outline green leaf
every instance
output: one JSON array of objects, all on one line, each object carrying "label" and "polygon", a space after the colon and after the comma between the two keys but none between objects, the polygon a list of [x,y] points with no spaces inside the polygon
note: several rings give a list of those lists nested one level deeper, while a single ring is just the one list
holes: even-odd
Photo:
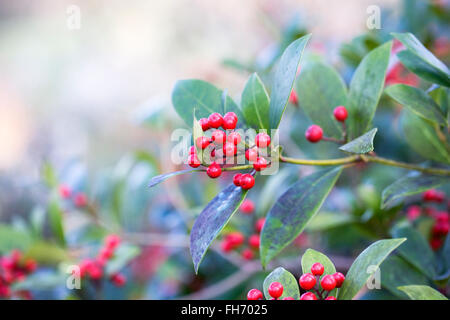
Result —
[{"label": "green leaf", "polygon": [[348,112],[349,110],[348,129],[350,139],[354,139],[364,133],[370,125],[383,89],[386,72],[388,65],[392,43],[391,41],[378,47],[367,54],[361,62],[354,74],[350,83]]},{"label": "green leaf", "polygon": [[257,74],[253,73],[248,80],[244,89],[242,93],[241,102],[241,107],[244,118],[247,124],[251,127],[257,129],[270,129],[269,116],[269,109],[270,101],[269,96],[265,88],[263,83]]},{"label": "green leaf", "polygon": [[[430,97],[437,103],[440,108],[441,112],[445,115],[449,114],[450,106],[450,89],[443,87],[439,87],[429,92]],[[447,121],[448,123],[448,118]]]},{"label": "green leaf", "polygon": [[399,103],[405,106],[417,115],[425,119],[442,126],[445,126],[447,122],[440,108],[428,94],[424,91],[418,88],[417,88],[403,84],[397,84],[389,87],[385,89],[386,93]]},{"label": "green leaf", "polygon": [[59,205],[58,200],[54,199],[50,201],[48,208],[48,214],[50,225],[51,231],[52,229],[53,234],[60,245],[65,246],[66,243],[64,230],[63,223],[63,212]]},{"label": "green leaf", "polygon": [[436,290],[428,286],[422,285],[407,285],[409,286],[404,286],[398,287],[398,289],[404,292],[409,296],[411,300],[448,300],[447,298]]},{"label": "green leaf", "polygon": [[440,140],[436,132],[436,129],[428,122],[417,116],[413,113],[406,109],[405,108],[402,112],[401,122],[405,138],[407,142],[412,148],[412,149],[425,158],[448,164],[450,163],[450,153],[447,146]]},{"label": "green leaf", "polygon": [[299,301],[300,295],[299,287],[297,281],[293,275],[282,267],[278,267],[269,274],[265,279],[263,284],[263,288],[264,294],[267,300],[272,299],[268,292],[268,288],[272,282],[280,282],[283,286],[283,295],[278,299],[282,299],[286,297],[291,297]]},{"label": "green leaf", "polygon": [[312,218],[308,224],[306,228],[309,231],[314,232],[318,232],[327,230],[345,225],[354,222],[354,220],[352,216],[342,213],[324,212],[320,212]]},{"label": "green leaf", "polygon": [[316,61],[312,62],[307,62],[302,68],[296,84],[297,92],[301,106],[312,122],[322,127],[326,136],[333,137],[339,139],[342,137],[343,129],[341,123],[337,122],[333,115],[333,111],[338,105],[347,105],[347,90],[344,82],[338,73],[330,66],[321,62]]},{"label": "green leaf", "polygon": [[392,36],[403,43],[407,48],[407,50],[399,52],[397,55],[400,60],[405,66],[408,69],[420,77],[433,83],[441,84],[448,87],[450,86],[450,80],[449,71],[445,64],[438,59],[428,50],[422,44],[412,33],[392,33]]},{"label": "green leaf", "polygon": [[53,243],[42,241],[37,241],[30,245],[25,252],[25,256],[28,258],[31,258],[37,261],[39,265],[43,264],[44,265],[56,265],[60,263],[69,259],[69,256],[65,249]]},{"label": "green leaf", "polygon": [[363,135],[355,139],[340,147],[339,146],[339,150],[350,153],[359,154],[365,154],[370,152],[374,150],[373,142],[375,135],[377,131],[377,128],[374,128]]},{"label": "green leaf", "polygon": [[247,190],[237,187],[233,184],[232,184],[218,194],[203,210],[195,221],[190,234],[190,250],[196,273],[197,273],[200,264],[206,252],[213,241],[228,222],[237,210],[247,194]]},{"label": "green leaf", "polygon": [[113,258],[109,260],[106,266],[106,275],[112,275],[118,272],[125,267],[136,257],[141,253],[139,247],[132,245],[120,245],[117,249],[115,253]]},{"label": "green leaf", "polygon": [[[335,267],[333,263],[327,256],[320,252],[309,248],[305,252],[302,257],[301,261],[302,271],[303,274],[307,273],[311,273],[311,268],[313,264],[317,262],[321,263],[324,267],[324,272],[320,279],[324,276],[330,274],[334,274],[336,271]],[[335,296],[336,290],[332,290],[328,295]]]},{"label": "green leaf", "polygon": [[404,177],[401,178],[383,190],[382,195],[382,202],[381,209],[388,209],[393,207],[399,204],[406,197],[414,195],[425,191],[429,189],[435,188],[450,182],[450,177],[428,175],[419,173],[413,172]]},{"label": "green leaf", "polygon": [[399,239],[392,239],[380,240],[372,244],[367,248],[357,257],[347,273],[345,281],[339,291],[338,296],[338,300],[351,300],[361,289],[376,270],[389,254],[405,241],[404,237]]},{"label": "green leaf", "polygon": [[392,236],[398,238],[403,237],[408,239],[402,246],[398,248],[398,253],[410,263],[431,279],[434,279],[436,275],[436,259],[434,254],[425,238],[416,230],[409,226],[395,226],[392,231]]},{"label": "green leaf", "polygon": [[288,189],[277,201],[268,213],[261,235],[261,242],[260,246],[261,260],[263,267],[302,232],[308,222],[318,211],[340,175],[343,168],[339,167],[334,169],[317,172],[301,179]]},{"label": "green leaf", "polygon": [[228,95],[227,97],[225,107],[222,102],[222,95],[223,91],[217,88],[211,84],[201,80],[192,79],[188,80],[181,80],[177,82],[172,93],[172,102],[176,111],[189,127],[191,127],[193,122],[194,110],[197,119],[203,118],[207,118],[211,113],[218,112],[222,114],[230,111],[235,112],[238,118],[242,119],[242,114],[240,110],[233,100]]},{"label": "green leaf", "polygon": [[289,99],[289,98],[297,72],[301,57],[302,57],[303,51],[311,35],[309,34],[296,40],[289,45],[283,53],[276,67],[272,85],[272,90],[270,102],[270,113],[269,111],[270,125],[270,129],[277,129]]},{"label": "green leaf", "polygon": [[33,241],[31,237],[26,231],[19,230],[14,229],[11,225],[0,224],[0,254],[5,254],[14,249],[24,250],[31,245]]},{"label": "green leaf", "polygon": [[171,177],[175,176],[189,173],[194,172],[198,172],[203,170],[204,169],[196,168],[191,168],[193,169],[188,169],[159,175],[152,178],[150,180],[148,187],[152,187],[162,182]]}]

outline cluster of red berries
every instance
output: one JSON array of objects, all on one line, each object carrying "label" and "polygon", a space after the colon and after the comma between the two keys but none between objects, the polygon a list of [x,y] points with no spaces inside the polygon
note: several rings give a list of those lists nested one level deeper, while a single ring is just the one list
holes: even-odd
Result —
[{"label": "cluster of red berries", "polygon": [[[321,263],[317,262],[312,265],[311,269],[311,273],[305,273],[300,277],[299,282],[301,288],[307,291],[307,292],[301,295],[300,300],[336,300],[335,296],[329,296],[329,292],[336,288],[340,288],[345,280],[345,276],[341,273],[337,272],[331,275],[325,275],[321,278],[324,272],[324,267]],[[308,291],[313,290],[314,292]]]},{"label": "cluster of red berries", "polygon": [[[434,221],[431,231],[429,242],[432,249],[437,250],[442,247],[445,237],[449,233],[450,223],[448,207],[450,203],[446,203],[446,198],[444,193],[435,189],[431,189],[424,192],[422,196],[423,202],[427,204],[426,206],[412,205],[407,208],[407,217],[411,222],[423,215],[431,217]],[[447,210],[440,210],[435,207],[431,206],[431,204],[442,205],[442,204],[447,205]]]},{"label": "cluster of red berries", "polygon": [[[115,252],[121,241],[120,237],[116,235],[110,235],[105,238],[104,245],[100,250],[96,258],[92,259],[88,258],[83,260],[79,265],[79,276],[83,278],[90,277],[88,278],[94,281],[98,281],[102,279],[104,275],[104,268],[107,262],[114,256]],[[110,280],[114,285],[119,286],[123,286],[126,282],[125,276],[120,273],[116,273],[111,276]]]},{"label": "cluster of red berries", "polygon": [[[284,288],[282,284],[278,282],[273,282],[269,285],[268,290],[268,292],[271,297],[271,300],[280,300],[278,299],[282,296],[284,289]],[[262,300],[263,298],[263,294],[260,290],[256,289],[252,289],[248,292],[247,296],[247,300]],[[294,300],[294,298],[290,297],[285,297],[281,300]]]},{"label": "cluster of red berries", "polygon": [[[206,173],[211,178],[218,178],[222,173],[222,165],[215,160],[220,156],[224,158],[233,157],[238,154],[238,146],[242,140],[241,136],[238,132],[233,131],[236,127],[238,120],[237,115],[233,112],[228,112],[223,116],[218,113],[213,113],[207,118],[200,118],[199,123],[204,132],[214,128],[210,136],[201,136],[196,139],[195,146],[191,146],[189,150],[188,164],[192,167],[196,168],[202,165],[197,153],[197,149],[208,150],[211,159],[211,163],[207,165]],[[266,148],[271,144],[270,136],[265,133],[258,133],[255,138],[255,145],[245,150],[245,157],[252,164],[255,171],[259,171],[263,170],[269,165],[265,157],[259,155],[259,148]],[[233,181],[236,186],[240,186],[244,189],[251,189],[255,184],[254,174],[246,173],[239,173],[234,176]]]},{"label": "cluster of red berries", "polygon": [[29,291],[12,292],[11,287],[14,283],[22,281],[31,273],[35,271],[37,267],[36,261],[30,258],[24,258],[21,252],[17,250],[13,250],[9,255],[1,256],[0,259],[0,299],[5,298],[9,298],[13,296],[17,296],[21,298],[27,299],[31,299],[31,295]]},{"label": "cluster of red berries", "polygon": [[[305,136],[308,141],[312,143],[316,143],[325,138],[323,135],[323,130],[320,126],[316,125],[312,125],[305,131]],[[336,120],[344,124],[346,119],[347,119],[348,115],[347,109],[343,106],[339,106],[334,109],[333,114]]]},{"label": "cluster of red berries", "polygon": [[70,187],[64,184],[63,184],[59,186],[59,192],[60,196],[64,199],[70,199],[72,200],[74,205],[79,208],[84,207],[87,205],[88,201],[86,194],[82,192],[73,193],[73,192]]}]

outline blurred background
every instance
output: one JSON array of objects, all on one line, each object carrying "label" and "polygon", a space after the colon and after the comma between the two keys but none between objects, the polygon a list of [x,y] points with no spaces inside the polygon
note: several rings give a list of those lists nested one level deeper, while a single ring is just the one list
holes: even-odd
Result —
[{"label": "blurred background", "polygon": [[[0,1],[0,254],[7,254],[12,249],[19,249],[43,267],[38,275],[17,290],[36,290],[35,296],[42,298],[94,298],[87,293],[82,297],[65,290],[61,275],[66,264],[76,263],[98,251],[105,236],[114,232],[129,246],[123,248],[125,257],[115,270],[123,268],[128,282],[120,290],[94,289],[95,297],[156,299],[189,296],[232,273],[242,261],[239,254],[224,254],[219,247],[211,253],[198,277],[194,276],[188,249],[187,235],[193,219],[201,209],[224,185],[200,177],[181,177],[151,189],[146,186],[152,176],[177,169],[168,160],[171,145],[170,134],[176,128],[185,126],[171,106],[171,90],[178,79],[197,78],[212,82],[219,88],[226,88],[237,102],[250,72],[257,71],[264,77],[288,43],[309,31],[314,35],[308,46],[308,54],[320,56],[337,67],[347,81],[364,54],[387,39],[391,31],[412,31],[443,60],[448,62],[448,16],[442,13],[448,6],[448,1],[352,0],[339,1],[273,0],[224,1],[190,0],[115,1],[107,0],[79,1],[31,1]],[[210,298],[243,298],[244,289],[263,278],[250,279],[253,274],[243,274],[229,291],[217,292]],[[274,195],[257,207],[254,214],[237,217],[237,224],[248,225],[242,232],[249,234],[256,220],[264,216]],[[370,4],[381,8],[381,30],[369,31],[366,24]],[[303,149],[302,130],[284,132],[299,149],[308,154],[307,146]],[[302,249],[309,243],[323,244],[323,237],[298,240]],[[349,211],[352,206],[330,198],[333,207]],[[254,193],[254,201],[262,191],[273,195],[273,186],[267,182],[264,189]],[[280,173],[287,181],[292,171],[299,175],[298,168],[291,168]],[[405,150],[402,157],[416,161],[421,159]],[[373,184],[367,184],[363,194],[373,191]],[[326,155],[326,146],[312,156]],[[353,191],[341,190],[345,194],[353,195]]]}]

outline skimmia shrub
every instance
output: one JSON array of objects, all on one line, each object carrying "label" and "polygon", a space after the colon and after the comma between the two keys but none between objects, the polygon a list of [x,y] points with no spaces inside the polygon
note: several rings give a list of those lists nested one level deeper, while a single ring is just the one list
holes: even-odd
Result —
[{"label": "skimmia shrub", "polygon": [[[428,242],[411,222],[400,220],[394,225],[390,215],[388,229],[378,232],[392,238],[377,241],[361,253],[345,275],[337,271],[329,258],[310,248],[303,256],[300,286],[305,292],[301,295],[295,277],[282,268],[275,269],[266,279],[263,292],[253,288],[248,294],[248,299],[255,300],[264,298],[293,300],[340,299],[353,299],[374,271],[366,272],[372,266],[412,274],[402,280],[390,281],[390,290],[414,299],[430,293],[433,298],[442,296],[428,285],[442,289],[450,271],[448,229],[448,210],[445,195],[433,189],[446,185],[450,180],[449,98],[450,76],[447,66],[437,58],[411,33],[392,33],[392,39],[372,49],[360,61],[347,84],[333,67],[318,59],[301,59],[311,35],[306,35],[294,41],[286,48],[276,64],[270,78],[253,73],[247,81],[238,104],[224,91],[202,80],[184,80],[177,82],[173,91],[172,100],[175,110],[192,130],[192,142],[185,163],[193,168],[154,177],[149,184],[153,186],[172,176],[188,173],[205,173],[211,178],[220,178],[230,183],[199,214],[190,231],[190,250],[196,273],[214,239],[221,237],[223,251],[241,250],[243,258],[252,260],[257,252],[264,269],[301,234],[319,210],[333,188],[343,175],[369,170],[372,164],[404,169],[404,177],[391,180],[382,193],[377,210],[390,210],[424,192],[423,203],[409,208],[407,215],[410,220],[415,220],[426,211],[429,203],[441,204],[430,217],[434,219]],[[289,186],[279,185],[284,191],[268,211],[260,230],[248,239],[241,233],[224,229],[238,209],[248,213],[255,210],[244,200],[254,186],[260,186],[260,177],[272,169],[288,165],[325,167],[301,178]],[[383,135],[385,144],[389,144],[391,132],[374,126],[374,117],[381,99],[389,100],[401,114],[400,119],[405,141],[412,151],[428,161],[418,164],[380,156],[376,153],[378,145],[374,141],[378,133]],[[311,143],[310,148],[319,148],[324,142],[331,151],[342,156],[323,159],[308,159],[291,157],[296,153],[278,141],[283,141],[283,115],[289,105],[301,109],[309,120],[309,126],[304,133],[304,139]],[[409,72],[414,81],[403,81],[398,74],[398,67]],[[360,225],[371,219],[370,212],[358,217]],[[243,135],[242,130],[254,129],[255,135]],[[390,62],[394,55],[398,59],[393,66]],[[233,177],[229,177],[223,172],[234,172]],[[279,171],[273,170],[269,175],[277,175]],[[436,255],[431,249],[441,249]],[[395,248],[397,254],[388,256]]]}]

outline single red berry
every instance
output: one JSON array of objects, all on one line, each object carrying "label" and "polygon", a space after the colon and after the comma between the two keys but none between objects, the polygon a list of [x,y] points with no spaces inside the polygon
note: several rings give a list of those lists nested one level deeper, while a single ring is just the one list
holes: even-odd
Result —
[{"label": "single red berry", "polygon": [[59,188],[59,192],[61,197],[65,199],[70,198],[72,192],[70,188],[66,185],[60,185]]},{"label": "single red berry", "polygon": [[449,230],[449,223],[447,222],[438,222],[436,223],[435,223],[432,229],[433,236],[434,235],[442,235],[444,236],[448,234]]},{"label": "single red berry", "polygon": [[236,115],[234,116],[228,114],[230,113],[227,113],[223,118],[223,122],[222,127],[226,130],[232,130],[236,128],[237,123],[238,119]]},{"label": "single red berry", "polygon": [[325,298],[325,300],[338,300],[333,296],[327,296],[329,297]]},{"label": "single red berry", "polygon": [[416,205],[411,205],[413,206],[408,207],[407,212],[407,216],[408,220],[412,221],[418,218],[421,214],[421,207]]},{"label": "single red berry", "polygon": [[231,251],[232,249],[233,251],[233,245],[231,241],[229,241],[226,237],[221,243],[221,248],[223,252],[227,253]]},{"label": "single red berry", "polygon": [[211,178],[216,178],[220,176],[222,172],[220,165],[213,161],[207,169],[207,175]]},{"label": "single red berry", "polygon": [[254,254],[253,251],[247,248],[242,251],[241,255],[244,260],[251,260],[254,258]]},{"label": "single red berry", "polygon": [[238,118],[237,115],[233,112],[227,112],[224,116],[224,118],[232,118],[236,119],[237,122]]},{"label": "single red berry", "polygon": [[337,121],[343,122],[347,119],[348,115],[347,109],[343,106],[339,106],[335,108],[333,112],[334,116]]},{"label": "single red berry", "polygon": [[197,155],[195,154],[190,154],[188,158],[188,165],[194,168],[196,168],[200,166],[201,164],[200,160],[199,160]]},{"label": "single red berry", "polygon": [[258,156],[258,152],[257,148],[250,148],[252,149],[247,149],[245,153],[245,156],[248,161],[252,162],[256,161]]},{"label": "single red berry", "polygon": [[322,139],[323,135],[323,131],[321,127],[317,125],[312,125],[306,130],[305,135],[306,139],[311,142],[313,143],[317,143],[318,142]]},{"label": "single red berry", "polygon": [[87,271],[90,277],[94,280],[99,280],[103,275],[103,271],[101,267],[97,264],[95,263],[90,266],[90,267]]},{"label": "single red berry", "polygon": [[201,136],[196,139],[196,143],[197,147],[203,149],[207,148],[210,144],[211,142],[209,138],[205,136]]},{"label": "single red berry", "polygon": [[266,168],[267,166],[267,162],[265,158],[261,157],[257,157],[257,158],[256,162],[253,163],[253,167],[256,171],[260,171]]},{"label": "single red berry", "polygon": [[262,230],[265,222],[265,218],[261,218],[257,220],[255,224],[255,228],[258,233],[260,233]]},{"label": "single red berry", "polygon": [[296,90],[292,90],[289,98],[289,101],[291,104],[298,105],[298,97],[296,92],[294,91]]},{"label": "single red berry", "polygon": [[215,130],[212,134],[211,139],[217,144],[222,145],[226,140],[226,133],[224,131],[220,130]]},{"label": "single red berry", "polygon": [[259,234],[254,234],[250,236],[248,242],[250,247],[252,247],[254,249],[259,249],[260,243],[260,238]]},{"label": "single red berry", "polygon": [[252,188],[254,186],[255,182],[255,181],[254,177],[250,174],[243,174],[241,177],[240,181],[240,185],[243,189],[247,190]]},{"label": "single red berry", "polygon": [[247,300],[259,300],[263,299],[263,295],[261,291],[257,289],[252,289],[248,292],[247,296]]},{"label": "single red berry", "polygon": [[116,286],[120,287],[126,284],[126,279],[124,275],[119,273],[116,273],[111,276],[111,282]]},{"label": "single red berry", "polygon": [[305,292],[307,293],[302,294],[300,298],[300,300],[318,300],[316,295],[314,293],[310,292]]},{"label": "single red berry", "polygon": [[83,207],[87,205],[87,197],[84,193],[80,192],[76,194],[74,198],[74,202],[75,206],[79,207]]},{"label": "single red berry", "polygon": [[197,153],[196,148],[196,147],[192,145],[191,147],[190,145],[189,151],[189,155],[195,154]]},{"label": "single red berry", "polygon": [[245,239],[244,235],[240,232],[237,231],[233,232],[232,232],[226,235],[226,239],[230,242],[233,248],[236,248],[243,244],[243,243]]},{"label": "single red berry", "polygon": [[321,276],[324,272],[324,267],[321,263],[317,262],[318,263],[314,263],[311,268],[311,271],[313,275],[318,276],[316,275]]},{"label": "single red berry", "polygon": [[231,157],[237,154],[237,148],[235,144],[231,142],[226,142],[223,146],[223,152],[226,157]]},{"label": "single red berry", "polygon": [[255,206],[252,200],[248,199],[245,199],[242,203],[240,207],[240,211],[245,214],[250,214],[254,212]]},{"label": "single red berry", "polygon": [[212,113],[208,118],[208,123],[211,128],[213,128],[217,129],[222,126],[223,122],[223,117],[218,113]]},{"label": "single red berry", "polygon": [[444,193],[434,189],[432,189],[425,191],[423,194],[423,200],[427,202],[436,202],[441,203],[445,199],[445,195]]},{"label": "single red berry", "polygon": [[210,129],[209,120],[206,118],[202,118],[199,120],[199,124],[201,125],[203,131],[208,131],[206,130]]},{"label": "single red berry", "polygon": [[320,283],[323,289],[327,291],[331,291],[332,290],[336,287],[336,281],[333,275],[325,275],[322,279]]},{"label": "single red berry", "polygon": [[229,134],[227,138],[227,141],[236,145],[238,145],[241,141],[241,137],[239,133],[237,132],[233,132]]},{"label": "single red berry", "polygon": [[240,186],[240,180],[242,176],[242,174],[240,173],[236,174],[235,174],[233,178],[233,182],[236,186]]},{"label": "single red berry", "polygon": [[282,294],[284,289],[281,283],[277,282],[272,282],[269,286],[268,288],[268,292],[270,296],[276,299],[278,299]]},{"label": "single red berry", "polygon": [[315,286],[316,282],[316,278],[313,274],[309,273],[306,273],[302,275],[299,280],[299,283],[302,289],[306,290],[310,290]]},{"label": "single red berry", "polygon": [[296,300],[294,298],[289,296],[290,297],[285,297],[281,300]]},{"label": "single red berry", "polygon": [[333,276],[336,281],[336,288],[340,288],[345,280],[345,276],[341,273],[339,272],[337,272],[333,274]]},{"label": "single red berry", "polygon": [[118,235],[112,234],[111,234],[107,236],[104,241],[106,247],[112,250],[116,249],[119,245],[121,243],[121,239]]},{"label": "single red berry", "polygon": [[264,133],[260,133],[256,135],[255,140],[255,144],[260,148],[265,148],[270,145],[271,141],[270,137],[268,134]]}]

